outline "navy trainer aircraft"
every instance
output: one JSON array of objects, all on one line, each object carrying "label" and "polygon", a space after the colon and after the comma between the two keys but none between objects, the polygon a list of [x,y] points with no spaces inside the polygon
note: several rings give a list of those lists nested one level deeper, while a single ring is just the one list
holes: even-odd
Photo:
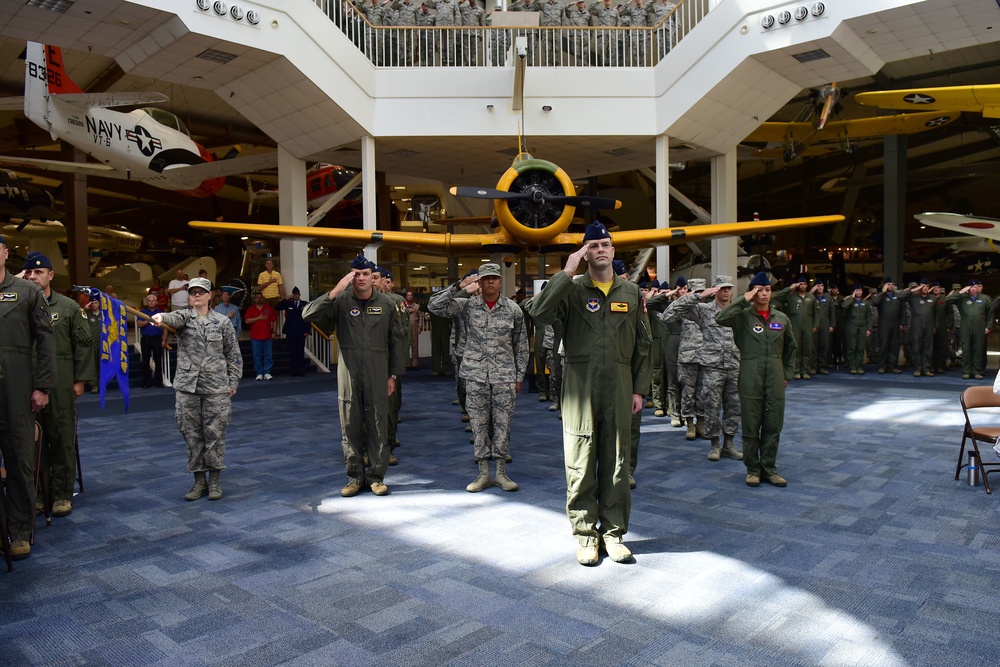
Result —
[{"label": "navy trainer aircraft", "polygon": [[0,99],[0,109],[22,109],[28,118],[51,135],[53,140],[60,140],[79,148],[96,161],[83,163],[28,157],[0,157],[0,163],[16,168],[36,169],[138,181],[163,189],[194,197],[208,197],[217,193],[224,185],[224,177],[277,166],[276,152],[237,158],[238,149],[221,159],[193,140],[181,120],[169,111],[149,106],[126,113],[109,110],[114,107],[142,105],[166,101],[166,97],[158,93],[85,93],[69,76],[64,67],[61,51],[58,47],[28,41],[25,53],[25,97]]},{"label": "navy trainer aircraft", "polygon": [[[247,224],[192,221],[190,225],[198,229],[250,236],[310,238],[356,248],[373,245],[400,250],[452,256],[480,253],[512,255],[574,251],[582,244],[583,232],[567,232],[577,208],[612,209],[622,206],[617,200],[577,195],[572,181],[566,172],[554,163],[522,153],[501,177],[495,188],[456,187],[450,190],[453,195],[494,200],[493,217],[450,218],[437,222],[450,225],[488,224],[494,229],[489,233],[475,234],[358,230],[286,225]],[[619,250],[636,249],[763,232],[772,232],[843,221],[843,215],[823,216],[624,231],[613,233],[614,246]]]}]

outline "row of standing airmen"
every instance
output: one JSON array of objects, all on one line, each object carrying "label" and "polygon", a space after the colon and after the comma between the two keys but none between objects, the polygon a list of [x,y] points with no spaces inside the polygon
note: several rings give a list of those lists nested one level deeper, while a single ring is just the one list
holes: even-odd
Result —
[{"label": "row of standing airmen", "polygon": [[[677,6],[669,0],[656,0],[647,4],[642,0],[630,0],[624,4],[616,0],[598,0],[588,5],[586,0],[565,3],[561,0],[516,0],[506,10],[539,12],[539,25],[543,27],[645,27],[659,25]],[[372,26],[449,27],[483,27],[493,25],[492,12],[488,13],[473,0],[425,0],[419,3],[413,0],[369,1],[356,3],[355,8]],[[455,32],[439,35],[435,43],[429,35],[396,35],[397,43],[392,44],[377,30],[369,44],[370,56],[377,65],[390,64],[387,48],[398,54],[398,65],[409,66],[415,63],[433,65],[436,60],[442,65],[480,65],[486,61],[482,43],[474,33]],[[531,63],[548,66],[563,64],[584,65],[592,47],[590,31],[575,31],[561,36],[552,31],[543,31],[535,43],[529,44],[529,52],[538,49],[542,58],[532,58]],[[599,65],[646,65],[648,35],[644,32],[612,33],[601,31],[596,34],[595,44]],[[505,31],[496,30],[491,34],[490,55],[491,65],[503,65],[510,40]],[[660,58],[670,49],[670,24],[658,41]],[[498,5],[494,11],[503,11]]]}]

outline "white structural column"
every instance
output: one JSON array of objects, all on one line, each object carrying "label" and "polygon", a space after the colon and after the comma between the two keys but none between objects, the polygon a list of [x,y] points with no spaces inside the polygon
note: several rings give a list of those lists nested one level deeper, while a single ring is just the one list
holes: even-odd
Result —
[{"label": "white structural column", "polygon": [[[727,153],[713,158],[711,164],[712,204],[711,209],[712,223],[716,224],[736,221],[737,211],[737,159],[735,147]],[[712,275],[726,275],[737,279],[737,236],[711,240]],[[707,286],[711,286],[710,280]]]},{"label": "white structural column", "polygon": [[[376,231],[377,223],[376,182],[375,159],[375,138],[368,135],[361,137],[362,181],[363,230],[372,232]],[[364,250],[365,257],[373,262],[378,263],[378,245],[367,245]]]},{"label": "white structural column", "polygon": [[[278,150],[279,214],[279,225],[304,225],[307,214],[307,200],[306,167],[305,162],[294,156],[279,144]],[[308,239],[282,239],[279,244],[280,262],[280,270],[286,294],[290,294],[292,288],[298,285],[304,299],[310,299],[308,263]]]},{"label": "white structural column", "polygon": [[[668,137],[664,134],[655,137],[655,223],[656,229],[663,229],[668,227],[670,218],[669,211],[669,144]],[[669,246],[658,246],[655,253],[657,277],[658,281],[665,286],[670,283],[670,263]]]}]

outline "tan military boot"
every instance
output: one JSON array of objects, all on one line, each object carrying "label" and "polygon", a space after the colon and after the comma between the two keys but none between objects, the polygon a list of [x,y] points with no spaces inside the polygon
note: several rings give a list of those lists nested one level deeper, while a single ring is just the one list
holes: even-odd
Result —
[{"label": "tan military boot", "polygon": [[690,441],[695,440],[697,436],[696,430],[696,426],[693,418],[688,417],[690,418],[686,418],[686,424],[687,428],[686,439]]},{"label": "tan military boot", "polygon": [[220,470],[210,470],[208,477],[208,496],[209,500],[217,500],[223,497],[220,484]]},{"label": "tan military boot", "polygon": [[498,459],[496,462],[496,473],[493,481],[505,491],[516,491],[519,486],[506,475],[505,470],[506,462]]},{"label": "tan military boot", "polygon": [[721,449],[720,442],[718,437],[712,437],[711,440],[710,450],[707,457],[708,461],[719,461],[721,457]]},{"label": "tan military boot", "polygon": [[471,483],[467,485],[466,490],[473,493],[481,491],[492,484],[489,471],[488,460],[483,460],[478,461],[479,471],[478,477]]},{"label": "tan military boot", "polygon": [[704,423],[703,418],[699,417],[696,422],[696,436],[701,439],[705,439],[706,437],[704,431]]},{"label": "tan military boot", "polygon": [[208,493],[208,488],[207,486],[204,472],[194,472],[195,483],[185,496],[185,500],[192,501],[199,499]]},{"label": "tan military boot", "polygon": [[729,434],[725,434],[722,451],[723,455],[736,460],[743,460],[743,453],[736,449],[734,442],[734,435]]}]

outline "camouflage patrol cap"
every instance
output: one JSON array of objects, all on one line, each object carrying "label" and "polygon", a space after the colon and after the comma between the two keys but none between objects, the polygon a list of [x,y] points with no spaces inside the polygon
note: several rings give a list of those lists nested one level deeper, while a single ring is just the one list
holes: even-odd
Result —
[{"label": "camouflage patrol cap", "polygon": [[194,288],[200,288],[208,292],[212,292],[212,286],[211,282],[207,279],[202,277],[197,277],[190,280],[188,284],[188,291]]},{"label": "camouflage patrol cap", "polygon": [[489,277],[489,276],[502,277],[502,275],[499,264],[490,262],[492,263],[486,263],[480,266],[479,273],[480,278]]},{"label": "camouflage patrol cap", "polygon": [[714,277],[712,285],[714,287],[722,288],[727,287],[735,287],[732,277],[727,275],[718,275]]},{"label": "camouflage patrol cap", "polygon": [[705,279],[697,278],[693,278],[688,280],[688,285],[689,291],[694,292],[699,292],[704,290],[706,285]]}]

